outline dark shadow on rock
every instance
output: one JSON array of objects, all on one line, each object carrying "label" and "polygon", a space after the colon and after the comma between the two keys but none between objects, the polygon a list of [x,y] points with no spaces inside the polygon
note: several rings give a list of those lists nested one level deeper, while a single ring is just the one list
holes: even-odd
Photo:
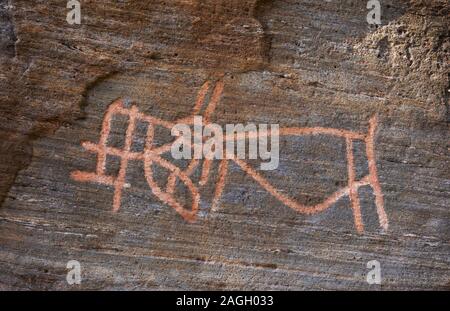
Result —
[{"label": "dark shadow on rock", "polygon": [[17,39],[16,36],[13,23],[12,22],[12,18],[9,9],[9,0],[0,0],[0,49],[2,56],[14,57],[15,53],[15,43]]}]

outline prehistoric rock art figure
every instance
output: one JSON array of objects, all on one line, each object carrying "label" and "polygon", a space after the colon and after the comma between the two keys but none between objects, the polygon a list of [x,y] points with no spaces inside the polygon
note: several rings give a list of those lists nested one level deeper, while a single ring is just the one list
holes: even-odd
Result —
[{"label": "prehistoric rock art figure", "polygon": [[[156,147],[153,143],[155,128],[161,126],[170,130],[176,124],[193,124],[195,116],[199,114],[211,87],[211,82],[206,82],[201,88],[191,115],[185,118],[173,122],[163,120],[141,113],[135,105],[126,108],[122,99],[115,100],[108,108],[103,121],[99,143],[83,142],[82,145],[87,151],[98,154],[96,172],[88,172],[74,171],[71,175],[74,180],[81,182],[92,182],[114,186],[113,211],[117,212],[120,208],[127,167],[130,160],[140,160],[144,162],[145,177],[154,195],[163,202],[176,210],[185,220],[190,222],[195,220],[198,210],[200,198],[199,187],[203,186],[208,182],[212,161],[205,159],[202,164],[202,172],[198,187],[194,184],[190,177],[200,164],[200,160],[192,159],[186,169],[182,169],[162,158],[162,154],[170,152],[172,143]],[[356,230],[361,234],[364,230],[358,194],[358,189],[363,186],[370,185],[374,191],[376,207],[380,225],[386,231],[388,227],[388,220],[384,208],[383,196],[377,173],[374,144],[375,134],[377,126],[377,116],[370,118],[368,133],[364,134],[341,129],[317,127],[304,128],[300,127],[279,128],[279,136],[329,135],[345,139],[348,174],[348,185],[332,194],[321,203],[311,206],[306,206],[295,201],[277,189],[265,178],[243,160],[236,157],[220,159],[218,180],[215,189],[212,207],[212,211],[216,210],[225,185],[229,161],[235,162],[244,172],[250,176],[268,192],[282,203],[298,212],[306,214],[314,214],[326,210],[343,197],[348,196],[351,202]],[[114,115],[122,115],[128,117],[128,126],[126,131],[125,144],[123,149],[106,146],[111,129],[111,122]],[[369,171],[368,175],[359,180],[355,180],[355,167],[353,151],[353,141],[361,141],[365,143]],[[207,125],[220,100],[224,86],[221,80],[215,84],[211,98],[203,113],[203,123]],[[137,121],[148,123],[145,146],[142,152],[131,152],[131,147]],[[177,178],[188,188],[192,198],[191,209],[187,209],[175,198],[174,194]],[[161,188],[153,178],[153,165],[159,165],[170,172],[165,190]],[[105,168],[107,155],[117,156],[121,159],[119,172],[117,176],[106,175]],[[258,132],[247,132],[247,137],[271,134]],[[246,138],[233,135],[225,137],[225,141]]]}]

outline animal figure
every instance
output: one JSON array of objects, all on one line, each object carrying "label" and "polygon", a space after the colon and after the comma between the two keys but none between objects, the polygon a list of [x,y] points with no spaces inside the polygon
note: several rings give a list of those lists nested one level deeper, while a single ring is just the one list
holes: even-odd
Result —
[{"label": "animal figure", "polygon": [[[199,207],[200,197],[199,188],[207,184],[213,160],[205,159],[202,164],[199,159],[192,159],[186,169],[182,169],[164,159],[162,155],[170,151],[172,142],[158,147],[153,145],[155,127],[160,126],[171,130],[173,126],[180,123],[192,125],[194,121],[194,117],[200,113],[211,88],[212,94],[203,113],[203,124],[208,124],[220,100],[224,87],[223,80],[218,80],[213,87],[210,81],[205,82],[200,89],[191,115],[176,121],[166,121],[140,112],[137,106],[126,107],[123,99],[118,99],[109,106],[104,117],[99,143],[82,142],[82,146],[88,151],[97,154],[97,164],[95,172],[73,171],[70,176],[77,182],[91,182],[114,186],[113,211],[117,212],[120,208],[123,189],[125,185],[125,178],[129,161],[139,160],[144,162],[144,171],[146,179],[154,195],[161,201],[175,209],[186,221],[191,222],[195,220]],[[340,129],[319,127],[288,127],[279,129],[279,136],[328,135],[344,139],[346,143],[346,153],[348,177],[347,186],[336,191],[322,202],[311,206],[304,205],[292,199],[274,186],[256,170],[241,159],[228,157],[220,160],[218,181],[215,188],[212,206],[213,211],[217,209],[226,181],[229,161],[233,161],[247,174],[269,193],[285,205],[300,213],[307,214],[313,214],[321,212],[329,208],[341,198],[348,196],[352,207],[355,226],[358,233],[362,233],[364,230],[358,193],[360,187],[368,185],[372,187],[375,197],[375,202],[380,225],[384,230],[388,230],[388,219],[385,211],[382,191],[378,178],[374,146],[378,119],[376,115],[370,119],[367,134]],[[112,118],[116,115],[122,115],[128,117],[128,125],[125,136],[125,146],[121,149],[107,146],[108,137],[111,131]],[[353,151],[353,141],[361,141],[365,142],[369,170],[368,175],[359,180],[355,179],[355,167]],[[138,121],[149,123],[143,152],[131,152],[131,147],[136,127]],[[189,189],[192,200],[190,209],[186,209],[174,196],[175,188],[178,179]],[[120,157],[120,168],[117,176],[106,175],[105,170],[107,154]],[[153,168],[157,164],[170,172],[165,189],[162,189],[154,179]],[[190,178],[199,165],[202,165],[201,177],[197,186]],[[270,135],[269,133],[253,132],[247,132],[247,137],[256,137],[260,135]],[[245,132],[243,137],[226,135],[224,140],[245,139]]]}]

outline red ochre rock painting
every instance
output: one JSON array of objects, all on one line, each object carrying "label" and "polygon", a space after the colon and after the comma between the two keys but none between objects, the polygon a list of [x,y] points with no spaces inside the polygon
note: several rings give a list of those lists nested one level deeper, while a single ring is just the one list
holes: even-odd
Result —
[{"label": "red ochre rock painting", "polygon": [[[88,151],[97,154],[96,172],[75,171],[70,174],[73,180],[80,182],[90,182],[114,186],[113,212],[119,211],[129,161],[138,160],[144,162],[144,174],[150,188],[155,196],[164,203],[173,208],[188,222],[195,221],[199,207],[200,197],[199,188],[208,183],[212,160],[205,159],[202,164],[201,178],[197,186],[190,177],[200,164],[200,160],[192,159],[187,168],[183,170],[166,160],[161,155],[170,151],[172,143],[156,147],[153,143],[155,127],[161,126],[170,130],[175,125],[181,123],[192,125],[194,121],[194,116],[198,115],[205,104],[205,99],[211,88],[212,95],[203,113],[204,125],[208,124],[220,100],[224,87],[224,81],[220,80],[214,83],[209,81],[205,82],[198,92],[197,99],[190,116],[174,121],[166,121],[140,112],[137,106],[133,105],[129,108],[125,107],[123,99],[117,99],[109,106],[104,116],[100,138],[98,143],[82,142],[82,146]],[[358,193],[358,189],[363,186],[370,185],[374,192],[376,208],[380,226],[384,230],[388,230],[388,220],[384,207],[383,193],[379,182],[376,164],[375,149],[375,135],[378,123],[377,114],[370,119],[367,134],[342,129],[318,127],[280,127],[279,136],[328,135],[345,139],[348,180],[347,186],[339,189],[319,204],[308,206],[302,204],[292,199],[276,188],[256,170],[238,157],[220,159],[219,174],[215,188],[211,211],[217,210],[226,181],[229,161],[233,161],[247,174],[269,193],[283,204],[300,213],[307,214],[316,214],[329,208],[341,198],[348,195],[353,213],[355,226],[358,233],[364,233],[364,227]],[[122,115],[128,117],[128,125],[125,136],[125,146],[121,149],[107,146],[108,137],[111,131],[112,119],[114,115]],[[356,180],[353,146],[354,141],[361,141],[365,143],[369,171],[367,175],[360,180]],[[131,152],[131,146],[137,121],[149,123],[143,152]],[[175,186],[178,179],[187,187],[192,198],[190,209],[186,209],[174,196]],[[109,176],[105,172],[107,154],[120,157],[120,168],[117,176]],[[153,165],[158,165],[166,169],[170,172],[165,189],[161,188],[154,179]],[[240,138],[233,135],[225,137],[225,140]],[[257,132],[250,132],[248,137],[262,134]]]}]

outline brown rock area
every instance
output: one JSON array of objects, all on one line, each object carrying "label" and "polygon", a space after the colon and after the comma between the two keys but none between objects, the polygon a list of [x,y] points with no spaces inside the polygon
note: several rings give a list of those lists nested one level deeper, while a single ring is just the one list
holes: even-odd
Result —
[{"label": "brown rock area", "polygon": [[[65,1],[0,0],[0,289],[69,290],[77,289],[206,290],[412,290],[450,290],[450,146],[449,113],[450,3],[446,0],[382,0],[382,25],[372,27],[366,22],[367,0],[322,1],[304,0],[163,0],[81,1],[81,25],[68,25]],[[298,213],[272,195],[236,163],[229,163],[224,189],[216,209],[211,208],[216,186],[220,181],[220,161],[213,161],[209,181],[200,187],[201,164],[190,177],[199,190],[199,208],[195,222],[186,222],[175,209],[158,199],[146,179],[143,161],[129,161],[119,211],[113,212],[114,186],[74,180],[72,171],[96,171],[97,155],[83,148],[82,141],[98,143],[106,110],[118,98],[128,99],[144,114],[171,121],[191,115],[200,88],[207,81],[223,81],[224,89],[210,121],[218,124],[255,123],[279,124],[283,128],[330,128],[367,134],[372,116],[379,116],[373,142],[377,172],[389,228],[382,229],[374,188],[364,184],[356,192],[360,202],[364,232],[356,230],[350,195],[343,196],[327,209],[315,214]],[[349,178],[346,139],[328,135],[280,136],[280,164],[277,170],[259,172],[271,185],[301,204],[316,205],[346,186]],[[371,173],[366,141],[354,141],[353,147],[356,181]],[[113,117],[108,144],[124,149],[127,118]],[[82,284],[68,285],[66,263],[72,259],[81,262]],[[371,285],[366,282],[367,261],[380,261],[382,285]],[[137,122],[131,149],[143,151],[148,125]],[[120,172],[120,157],[109,155],[106,159],[106,173],[116,177]],[[177,181],[175,197],[187,206],[191,203],[188,191]],[[169,171],[156,167],[153,177],[162,188],[167,184]],[[170,141],[170,132],[160,129],[155,142],[161,145]]]}]

